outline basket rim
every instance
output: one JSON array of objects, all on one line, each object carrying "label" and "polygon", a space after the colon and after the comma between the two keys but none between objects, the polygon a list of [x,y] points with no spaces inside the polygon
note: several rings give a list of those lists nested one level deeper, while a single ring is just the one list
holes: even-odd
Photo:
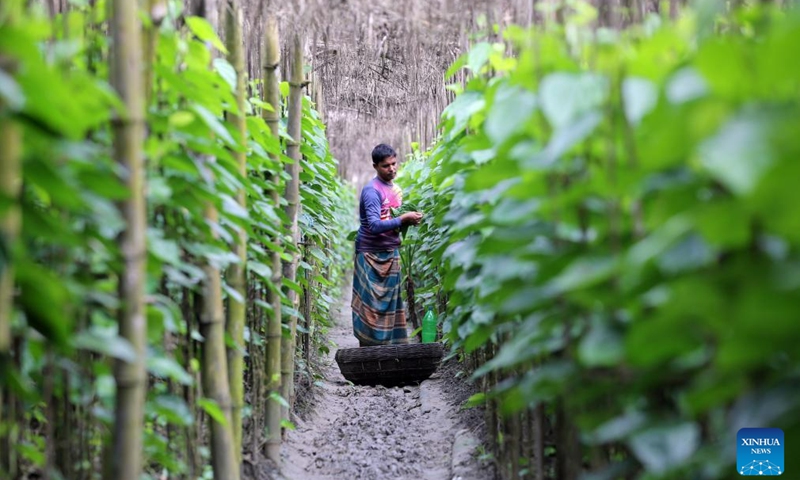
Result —
[{"label": "basket rim", "polygon": [[[426,343],[396,344],[338,349],[335,356],[336,362],[340,364],[345,363],[359,363],[367,361],[378,361],[392,359],[414,358],[427,357],[438,357],[439,360],[444,354],[444,345],[439,342]],[[408,358],[403,354],[409,354]]]}]

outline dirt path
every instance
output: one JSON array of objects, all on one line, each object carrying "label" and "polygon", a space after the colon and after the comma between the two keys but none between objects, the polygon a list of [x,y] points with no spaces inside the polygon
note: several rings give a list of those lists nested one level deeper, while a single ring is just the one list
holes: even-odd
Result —
[{"label": "dirt path", "polygon": [[[458,367],[455,362],[444,363],[434,375],[419,386],[395,388],[354,386],[344,380],[334,359],[336,348],[332,348],[330,356],[323,358],[325,378],[306,421],[294,418],[297,429],[288,433],[282,449],[282,476],[288,480],[392,479],[425,480],[487,480],[494,477],[490,466],[477,460],[475,453],[484,434],[481,411],[460,410],[460,406],[472,392],[462,380],[455,377]],[[330,339],[340,348],[357,347],[357,340],[353,337],[350,316],[350,288],[344,288],[345,294],[336,314],[336,326],[330,331]]]}]

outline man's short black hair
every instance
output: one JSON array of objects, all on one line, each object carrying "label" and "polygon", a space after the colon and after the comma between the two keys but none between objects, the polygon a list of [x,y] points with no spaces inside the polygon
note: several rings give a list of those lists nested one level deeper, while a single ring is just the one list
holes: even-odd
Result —
[{"label": "man's short black hair", "polygon": [[386,144],[379,144],[374,148],[372,152],[372,156],[373,164],[377,164],[381,162],[387,158],[396,157],[397,155],[396,151],[390,146]]}]

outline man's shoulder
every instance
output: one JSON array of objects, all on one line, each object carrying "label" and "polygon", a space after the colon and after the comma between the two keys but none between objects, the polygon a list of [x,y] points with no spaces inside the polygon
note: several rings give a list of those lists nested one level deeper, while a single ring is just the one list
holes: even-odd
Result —
[{"label": "man's shoulder", "polygon": [[361,192],[362,196],[366,194],[379,193],[379,188],[376,186],[374,178],[367,183],[363,186]]},{"label": "man's shoulder", "polygon": [[367,199],[371,199],[376,198],[380,199],[380,192],[375,186],[373,180],[363,186],[361,192],[361,200]]}]

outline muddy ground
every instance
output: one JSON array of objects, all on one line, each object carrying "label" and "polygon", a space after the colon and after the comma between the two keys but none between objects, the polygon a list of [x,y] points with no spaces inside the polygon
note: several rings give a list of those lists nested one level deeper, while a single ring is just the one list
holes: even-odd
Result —
[{"label": "muddy ground", "polygon": [[350,313],[350,289],[346,286],[341,303],[336,310],[336,326],[330,330],[330,339],[338,346],[331,349],[330,355],[319,359],[325,377],[304,409],[292,418],[297,430],[288,432],[283,445],[281,471],[270,470],[269,477],[290,480],[376,480],[380,479],[437,480],[488,480],[495,477],[492,465],[481,458],[486,442],[482,410],[476,409],[461,409],[462,404],[476,391],[459,373],[460,366],[454,359],[443,363],[435,374],[418,386],[387,388],[383,387],[354,386],[343,378],[334,359],[337,348],[349,348],[359,346],[352,332]]}]

